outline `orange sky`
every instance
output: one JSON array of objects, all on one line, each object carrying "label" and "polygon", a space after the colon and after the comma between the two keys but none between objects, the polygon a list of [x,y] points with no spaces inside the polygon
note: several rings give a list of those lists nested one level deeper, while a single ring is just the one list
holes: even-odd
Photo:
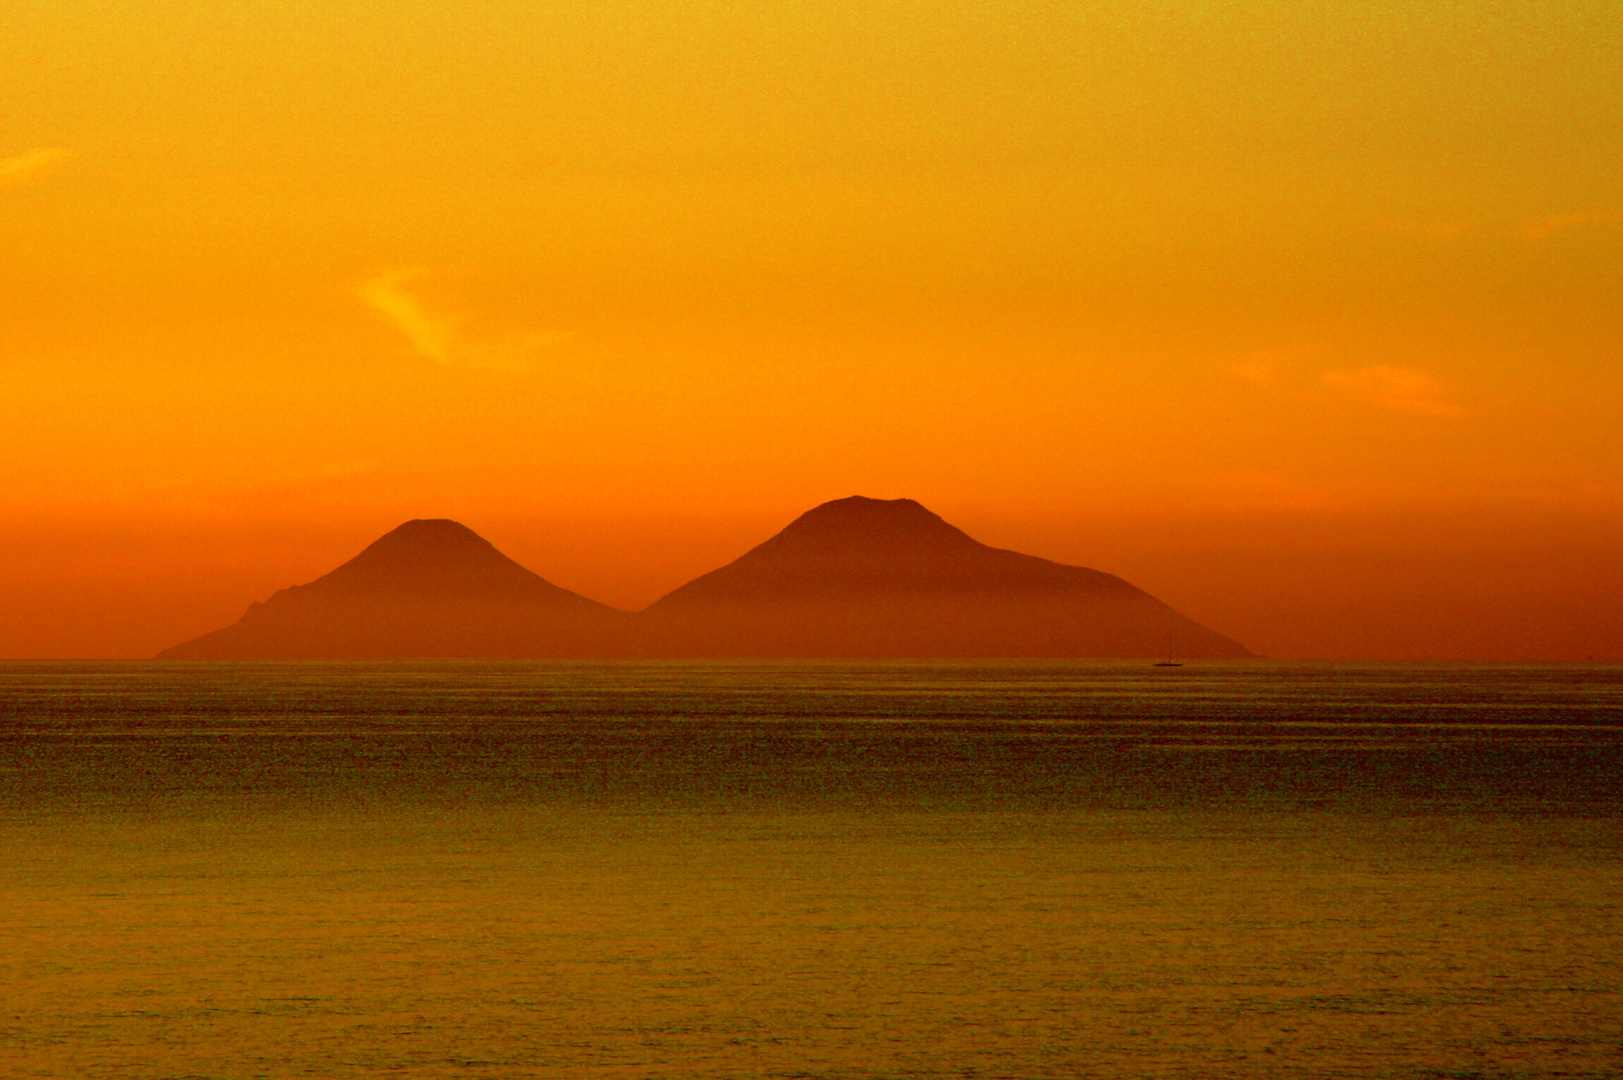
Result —
[{"label": "orange sky", "polygon": [[1251,648],[1277,656],[1623,657],[1623,15],[1615,4],[1186,2],[717,4],[675,0],[577,3],[261,0],[50,1],[8,10],[0,120],[0,657],[141,655],[236,618],[249,601],[323,572],[410,516],[456,516],[551,581],[632,608],[733,557],[815,503],[852,494],[916,498],[986,542],[1119,573]]}]

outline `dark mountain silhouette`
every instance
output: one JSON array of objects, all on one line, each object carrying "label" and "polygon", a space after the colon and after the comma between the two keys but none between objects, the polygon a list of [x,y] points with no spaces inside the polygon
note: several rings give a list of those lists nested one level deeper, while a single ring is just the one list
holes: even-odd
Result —
[{"label": "dark mountain silhouette", "polygon": [[509,559],[466,527],[446,519],[407,522],[331,573],[252,605],[240,622],[159,653],[169,659],[504,657],[1146,657],[1174,650],[1181,658],[1249,656],[1242,645],[1200,626],[1116,576],[982,545],[912,500],[883,501],[853,496],[817,507],[735,561],[683,586],[634,616],[552,585]]},{"label": "dark mountain silhouette", "polygon": [[1241,645],[1194,622],[1116,576],[983,545],[912,500],[878,500],[854,497],[821,504],[742,557],[673,591],[638,616],[646,651],[667,656],[980,657],[1141,657],[1162,655],[1171,647],[1182,657],[1244,657],[1250,655]]},{"label": "dark mountain silhouette", "polygon": [[411,520],[376,541],[353,559],[311,583],[279,591],[266,602],[252,604],[238,623],[163,651],[159,658],[181,659],[603,656],[624,649],[628,615],[551,584],[500,553],[493,545],[456,521]]}]

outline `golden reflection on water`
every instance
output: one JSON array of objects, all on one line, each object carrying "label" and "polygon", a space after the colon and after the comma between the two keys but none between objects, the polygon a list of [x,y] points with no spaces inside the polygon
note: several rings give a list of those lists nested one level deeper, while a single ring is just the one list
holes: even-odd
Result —
[{"label": "golden reflection on water", "polygon": [[[734,728],[696,728],[654,756],[688,755],[677,772],[660,772],[633,751],[665,728],[580,728],[556,746],[518,728],[474,753],[419,738],[433,717],[377,721],[394,707],[369,698],[366,754],[309,740],[357,722],[354,701],[323,720],[286,704],[254,735],[264,696],[201,742],[197,708],[136,708],[126,687],[122,721],[99,705],[14,708],[4,764],[14,779],[1,814],[0,1075],[73,1077],[1039,1077],[1531,1077],[1623,1075],[1623,827],[1604,785],[1608,735],[1590,723],[1576,749],[1552,716],[1545,744],[1479,768],[1465,731],[1449,756],[1427,757],[1382,727],[1352,750],[1316,732],[1263,724],[1247,747],[1191,737],[1183,716],[1153,740],[1107,752],[1085,739],[1034,743],[1053,776],[1017,791],[1031,728],[976,734],[965,757],[928,758],[872,714],[854,719],[832,759],[815,739],[771,743],[774,757],[748,758]],[[560,786],[566,758],[605,769],[590,786]],[[1442,791],[1435,803],[1395,809],[1380,789],[1404,782],[1407,800]],[[509,781],[527,769],[551,777],[550,795]],[[894,788],[905,764],[936,786]],[[78,767],[92,742],[111,748],[93,771]],[[1234,769],[1256,783],[1242,791],[1211,769]],[[813,780],[838,762],[844,788]],[[732,779],[693,779],[703,761]],[[1183,773],[1181,745],[1206,748]],[[309,768],[320,782],[291,784],[291,773]]]},{"label": "golden reflection on water", "polygon": [[277,1076],[397,1073],[414,1076],[921,1076],[1450,1075],[1607,1075],[1622,1067],[1619,958],[1623,958],[1623,869],[1614,822],[1573,819],[1536,823],[1091,812],[1054,814],[587,814],[514,809],[438,814],[380,812],[194,821],[123,819],[7,829],[4,904],[5,1044],[20,1076]]}]

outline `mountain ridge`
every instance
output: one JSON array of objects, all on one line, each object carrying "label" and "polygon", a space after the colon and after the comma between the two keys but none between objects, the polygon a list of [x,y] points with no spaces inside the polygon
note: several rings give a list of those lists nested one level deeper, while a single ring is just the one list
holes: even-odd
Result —
[{"label": "mountain ridge", "polygon": [[647,649],[657,655],[764,657],[1122,657],[1160,655],[1172,644],[1182,656],[1241,657],[1251,655],[1238,643],[1194,622],[1117,576],[981,544],[911,499],[879,500],[855,496],[819,505],[737,559],[678,588],[639,613]]},{"label": "mountain ridge", "polygon": [[327,593],[333,595],[382,591],[405,595],[484,594],[494,596],[521,594],[562,603],[597,603],[545,580],[504,554],[471,529],[450,519],[412,519],[385,534],[342,565],[313,581],[281,592]]},{"label": "mountain ridge", "polygon": [[253,604],[238,623],[162,651],[164,659],[484,657],[1030,657],[1159,656],[1172,642],[1181,656],[1245,657],[1244,646],[1194,622],[1117,576],[982,544],[912,499],[882,500],[856,496],[820,504],[738,558],[673,590],[638,613],[623,612],[555,585],[510,559],[473,530],[448,519],[414,519],[392,530],[328,574]]},{"label": "mountain ridge", "polygon": [[[982,544],[911,499],[879,500],[855,496],[825,503],[800,516],[783,530],[727,565],[697,577],[643,609],[648,612],[667,604],[727,592],[732,583],[758,567],[776,565],[781,579],[775,584],[788,585],[796,578],[830,580],[861,588],[865,575],[869,589],[888,586],[895,591],[927,589],[934,583],[939,590],[944,575],[957,573],[959,586],[967,585],[961,575],[978,561],[981,577],[1014,586],[1020,579],[1056,572],[1078,576],[1099,592],[1138,593],[1137,589],[1116,576]],[[896,566],[898,553],[908,559],[906,566]]]},{"label": "mountain ridge", "polygon": [[630,615],[550,583],[512,560],[471,529],[448,519],[412,519],[376,540],[356,556],[313,581],[279,590],[266,601],[252,603],[239,622],[160,651],[158,659],[379,659],[445,657],[472,658],[537,656],[584,657],[623,652],[621,621]]}]

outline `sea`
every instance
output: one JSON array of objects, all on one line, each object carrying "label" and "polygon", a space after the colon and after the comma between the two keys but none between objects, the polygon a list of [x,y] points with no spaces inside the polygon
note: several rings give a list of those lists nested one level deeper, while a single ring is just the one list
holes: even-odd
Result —
[{"label": "sea", "polygon": [[790,662],[0,663],[0,1076],[97,1078],[415,1077],[758,1078],[1502,1078],[1623,1076],[1623,665],[1419,665],[1414,663]]}]

